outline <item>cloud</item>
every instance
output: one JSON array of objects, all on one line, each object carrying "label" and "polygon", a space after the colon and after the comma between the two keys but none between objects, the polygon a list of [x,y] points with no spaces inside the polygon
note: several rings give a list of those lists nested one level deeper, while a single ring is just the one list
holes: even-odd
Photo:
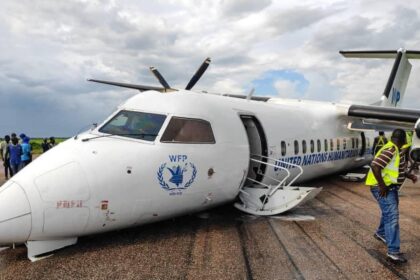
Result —
[{"label": "cloud", "polygon": [[258,1],[250,0],[240,0],[234,1],[224,0],[221,2],[222,6],[222,11],[223,15],[230,16],[243,16],[249,13],[254,13],[258,12],[262,10],[270,5],[272,1],[270,0],[262,0]]},{"label": "cloud", "polygon": [[[212,65],[193,89],[230,93],[247,93],[251,87],[257,86],[256,95],[266,94],[331,101],[372,102],[380,97],[393,61],[344,59],[337,54],[339,49],[395,49],[400,47],[415,48],[420,45],[419,18],[420,4],[415,1],[396,3],[392,1],[326,1],[304,0],[297,3],[271,0],[255,1],[203,1],[176,0],[138,1],[128,0],[80,1],[76,0],[62,1],[17,1],[7,0],[2,2],[0,13],[0,92],[0,118],[7,121],[0,124],[0,131],[20,130],[36,136],[51,135],[71,135],[85,125],[103,119],[116,105],[137,92],[86,82],[87,77],[142,84],[159,85],[149,71],[148,66],[156,66],[171,86],[183,88],[206,56],[212,57]],[[413,61],[412,79],[408,83],[406,98],[407,106],[420,106],[419,101],[413,97],[420,86],[420,66]]]}]

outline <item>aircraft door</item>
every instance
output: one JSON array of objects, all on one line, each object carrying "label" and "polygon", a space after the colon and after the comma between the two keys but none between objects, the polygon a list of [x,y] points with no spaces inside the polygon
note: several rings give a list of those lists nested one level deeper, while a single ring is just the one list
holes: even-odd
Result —
[{"label": "aircraft door", "polygon": [[259,163],[251,160],[253,158],[260,161],[267,162],[266,155],[267,157],[267,143],[264,131],[259,121],[255,116],[245,115],[240,116],[247,134],[249,146],[250,155],[250,161],[249,166],[248,173],[247,177],[260,182],[263,180],[266,168],[266,164]]}]

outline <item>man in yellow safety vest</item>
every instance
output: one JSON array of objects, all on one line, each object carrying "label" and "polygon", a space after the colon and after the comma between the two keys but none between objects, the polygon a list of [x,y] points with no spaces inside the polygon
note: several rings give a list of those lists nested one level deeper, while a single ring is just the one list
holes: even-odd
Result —
[{"label": "man in yellow safety vest", "polygon": [[387,257],[392,261],[396,263],[404,263],[408,262],[400,252],[400,229],[399,231],[398,189],[404,181],[406,177],[410,179],[415,183],[417,179],[416,175],[406,173],[406,156],[405,151],[401,149],[406,143],[406,135],[404,130],[400,129],[395,129],[392,134],[391,140],[386,144],[376,153],[366,180],[366,185],[371,186],[371,191],[374,197],[378,202],[382,214],[379,227],[374,235],[375,238],[386,244],[388,248]]},{"label": "man in yellow safety vest", "polygon": [[388,141],[387,138],[385,136],[383,131],[379,131],[379,135],[376,137],[375,137],[372,150],[374,156]]}]

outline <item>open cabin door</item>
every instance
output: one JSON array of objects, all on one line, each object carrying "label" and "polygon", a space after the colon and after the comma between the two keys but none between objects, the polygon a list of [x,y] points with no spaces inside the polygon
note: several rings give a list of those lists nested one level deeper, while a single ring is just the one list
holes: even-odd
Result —
[{"label": "open cabin door", "polygon": [[[291,174],[286,167],[276,165],[279,159],[269,158],[268,155],[267,140],[263,129],[258,119],[253,115],[239,115],[246,131],[249,145],[250,157],[247,179],[241,188],[238,196],[240,201],[233,205],[238,209],[249,214],[262,216],[275,215],[282,213],[302,204],[316,196],[323,188],[306,187],[291,185],[295,180],[299,176],[303,173],[302,167],[294,164],[294,168],[300,169],[300,173],[286,184],[286,180]],[[268,178],[271,180],[264,180],[268,168],[278,168],[285,170],[288,175],[282,179],[278,178]],[[287,162],[285,166],[292,166]]]},{"label": "open cabin door", "polygon": [[[262,127],[260,123],[256,117],[251,115],[241,115],[240,117],[242,121],[247,134],[249,146],[250,154],[250,159],[248,172],[247,177],[256,181],[260,182],[263,180],[266,169],[266,164],[259,163],[251,160],[251,157],[260,161],[267,162],[267,157],[266,159],[268,153],[266,136]],[[248,179],[245,185],[251,184]]]}]

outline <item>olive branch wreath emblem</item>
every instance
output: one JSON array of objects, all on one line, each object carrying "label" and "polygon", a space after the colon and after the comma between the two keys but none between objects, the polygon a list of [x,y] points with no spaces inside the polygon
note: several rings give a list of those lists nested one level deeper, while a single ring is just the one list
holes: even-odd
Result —
[{"label": "olive branch wreath emblem", "polygon": [[192,170],[192,175],[189,181],[181,188],[170,188],[170,187],[165,181],[163,177],[163,171],[165,170],[167,163],[162,164],[159,168],[157,173],[157,177],[160,185],[163,189],[167,190],[178,189],[185,189],[187,188],[194,182],[197,175],[197,170],[195,166],[195,165],[190,162],[189,165],[191,166]]}]

